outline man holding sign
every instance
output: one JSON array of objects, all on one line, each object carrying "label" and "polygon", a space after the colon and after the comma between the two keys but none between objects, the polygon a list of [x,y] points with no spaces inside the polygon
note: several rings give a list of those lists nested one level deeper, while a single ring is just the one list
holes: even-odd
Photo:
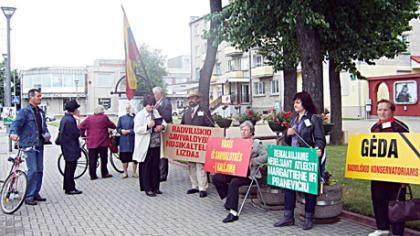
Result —
[{"label": "man holding sign", "polygon": [[[199,91],[194,91],[188,96],[189,108],[184,113],[181,122],[181,124],[201,126],[214,127],[214,123],[208,110],[205,110],[199,105],[201,100],[202,95]],[[192,188],[187,191],[187,195],[188,194],[200,193],[200,198],[203,198],[207,196],[207,190],[208,184],[206,171],[205,173],[204,168],[204,164],[195,162],[188,162],[188,166],[189,176],[192,184]]]},{"label": "man holding sign", "polygon": [[[224,205],[225,209],[229,210],[229,214],[227,216],[223,221],[225,223],[233,222],[239,219],[238,212],[239,187],[245,185],[249,185],[252,177],[261,178],[261,174],[258,167],[262,164],[267,163],[267,150],[260,140],[254,138],[252,145],[252,151],[250,157],[252,159],[241,160],[244,161],[249,161],[249,169],[247,177],[243,177],[221,174],[215,174],[212,179],[215,186],[221,199],[226,198],[226,202]],[[242,138],[247,140],[252,139],[255,130],[253,124],[249,121],[245,121],[240,125],[241,137]]]}]

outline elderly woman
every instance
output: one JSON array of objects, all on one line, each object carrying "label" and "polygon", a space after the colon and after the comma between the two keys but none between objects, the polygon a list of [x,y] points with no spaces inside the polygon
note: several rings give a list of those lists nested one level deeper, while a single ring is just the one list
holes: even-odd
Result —
[{"label": "elderly woman", "polygon": [[[241,177],[233,176],[222,174],[215,174],[212,179],[215,186],[219,195],[222,200],[226,197],[226,201],[224,205],[225,209],[229,210],[229,213],[222,223],[226,223],[233,222],[239,219],[238,212],[239,187],[245,185],[249,185],[253,177],[261,178],[261,174],[258,168],[261,164],[267,163],[267,150],[260,140],[254,138],[253,141],[250,163],[250,169],[248,177]],[[241,138],[246,139],[252,139],[254,134],[254,128],[253,124],[249,121],[244,121],[240,126]]]},{"label": "elderly woman", "polygon": [[155,98],[150,95],[145,97],[143,103],[144,107],[141,111],[137,113],[134,122],[135,142],[135,146],[133,155],[133,159],[139,162],[140,186],[140,190],[145,192],[147,196],[154,197],[158,194],[163,194],[159,189],[160,181],[160,175],[159,164],[161,156],[161,134],[165,127],[166,123],[154,107],[156,103]]},{"label": "elderly woman", "polygon": [[[294,107],[296,114],[292,120],[286,135],[285,142],[289,145],[295,147],[299,147],[316,148],[318,157],[322,157],[326,144],[321,118],[315,115],[316,112],[316,108],[311,97],[307,92],[303,91],[295,94],[293,99],[294,103]],[[294,224],[294,211],[296,204],[296,191],[284,189],[285,206],[284,217],[273,225],[276,227],[282,227],[292,225]],[[316,195],[305,193],[305,219],[302,229],[307,230],[313,228],[313,216],[315,211],[316,199]]]},{"label": "elderly woman", "polygon": [[66,113],[60,122],[59,131],[59,140],[61,149],[65,162],[63,186],[65,193],[71,195],[76,194],[80,194],[83,192],[76,189],[74,177],[75,172],[77,165],[77,161],[81,155],[81,150],[79,141],[80,133],[75,117],[79,117],[80,115],[79,109],[80,105],[75,100],[71,100],[65,104]]},{"label": "elderly woman", "polygon": [[[388,206],[389,202],[397,199],[404,200],[405,198],[406,189],[402,188],[399,196],[397,196],[400,188],[405,186],[401,183],[378,181],[371,181],[371,192],[373,208],[377,226],[377,230],[369,234],[369,236],[390,235],[390,227],[392,231],[392,235],[403,235],[404,231],[404,222],[402,222],[391,224],[388,217]],[[371,128],[371,132],[409,132],[407,125],[400,121],[394,118],[395,104],[388,100],[383,99],[377,102],[377,110],[378,120]]]},{"label": "elderly woman", "polygon": [[135,139],[134,130],[134,119],[135,115],[131,111],[132,107],[129,102],[126,106],[126,110],[127,114],[120,117],[117,124],[117,133],[120,135],[119,142],[120,159],[123,164],[123,168],[124,172],[122,178],[128,178],[128,163],[133,162],[132,168],[133,174],[132,172],[133,177],[138,177],[137,172],[137,162],[132,160],[134,148],[134,137]]},{"label": "elderly woman", "polygon": [[96,169],[97,165],[98,155],[100,155],[101,161],[101,170],[102,178],[108,178],[113,176],[108,172],[107,166],[108,152],[108,129],[115,129],[116,127],[114,123],[110,120],[108,116],[104,114],[104,106],[97,106],[94,111],[94,115],[92,115],[85,119],[80,125],[80,129],[83,134],[86,130],[88,154],[89,158],[89,172],[91,180],[97,179]]}]

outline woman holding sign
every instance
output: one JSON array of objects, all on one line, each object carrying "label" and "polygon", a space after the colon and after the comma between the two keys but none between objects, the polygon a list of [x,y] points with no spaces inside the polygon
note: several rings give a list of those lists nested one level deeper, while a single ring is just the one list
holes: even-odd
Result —
[{"label": "woman holding sign", "polygon": [[136,114],[134,121],[135,145],[133,156],[133,160],[136,160],[139,164],[139,172],[140,190],[145,192],[147,196],[152,197],[162,193],[159,189],[160,181],[160,174],[159,165],[161,154],[161,134],[166,124],[154,106],[156,102],[153,96],[148,95],[143,100],[144,108]]},{"label": "woman holding sign", "polygon": [[[316,148],[318,157],[322,157],[326,144],[321,118],[315,115],[316,111],[316,108],[310,95],[307,92],[303,91],[295,94],[293,99],[296,115],[292,120],[286,134],[285,141],[288,145],[296,147],[303,147]],[[273,225],[276,227],[282,227],[292,225],[294,224],[294,211],[296,203],[296,191],[284,189],[285,199],[285,204],[284,217]],[[303,226],[303,230],[308,230],[313,228],[313,216],[315,211],[316,201],[316,195],[305,193],[305,220]]]},{"label": "woman holding sign", "polygon": [[[215,186],[221,199],[226,198],[226,202],[224,206],[226,210],[229,210],[229,214],[227,216],[223,221],[225,223],[233,222],[239,219],[238,212],[239,191],[239,187],[245,185],[249,185],[251,182],[251,178],[261,178],[261,174],[258,169],[260,165],[266,163],[268,158],[267,154],[267,150],[260,140],[254,138],[252,146],[250,164],[250,169],[248,172],[248,177],[243,177],[233,176],[222,174],[215,174],[212,179]],[[255,130],[253,124],[249,121],[244,121],[240,126],[241,138],[246,139],[252,139]]]},{"label": "woman holding sign", "polygon": [[[388,235],[391,227],[393,235],[403,235],[404,231],[404,222],[390,224],[388,216],[388,206],[389,202],[397,199],[398,192],[402,185],[401,183],[397,183],[381,181],[371,181],[371,192],[373,208],[377,226],[377,230],[369,234],[369,236]],[[371,132],[409,132],[407,125],[393,117],[393,114],[395,110],[395,104],[388,100],[383,99],[377,102],[377,113],[379,120],[371,128]],[[406,189],[402,188],[398,198],[404,201]]]}]

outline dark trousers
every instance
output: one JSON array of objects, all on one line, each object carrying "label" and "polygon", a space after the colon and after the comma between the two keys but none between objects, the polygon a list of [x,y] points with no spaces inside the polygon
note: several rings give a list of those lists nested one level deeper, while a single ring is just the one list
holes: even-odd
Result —
[{"label": "dark trousers", "polygon": [[[371,181],[371,191],[373,208],[377,226],[378,229],[383,230],[390,230],[390,226],[393,234],[403,235],[405,223],[404,222],[400,223],[390,224],[388,216],[388,206],[389,202],[397,199],[397,195],[401,184],[397,183],[378,181]],[[405,200],[405,196],[406,190],[404,187],[401,191],[399,198],[401,200]]]},{"label": "dark trousers", "polygon": [[67,192],[75,190],[75,183],[74,176],[77,165],[77,161],[65,161],[64,178],[63,185],[63,189]]},{"label": "dark trousers", "polygon": [[[287,210],[294,211],[296,204],[296,191],[285,189],[284,188],[285,210]],[[317,195],[315,195],[306,193],[304,194],[305,202],[305,213],[312,213],[312,215],[315,211],[316,201]]]},{"label": "dark trousers", "polygon": [[140,163],[139,164],[139,175],[140,187],[141,191],[154,191],[152,192],[159,190],[160,180],[160,172],[159,168],[160,156],[160,147],[156,147],[158,148],[149,148],[146,155],[144,162]]},{"label": "dark trousers", "polygon": [[107,158],[108,158],[107,154],[108,148],[106,147],[97,147],[99,148],[88,149],[89,163],[89,173],[91,178],[97,178],[96,171],[98,156],[99,155],[101,159],[101,173],[102,177],[103,177],[109,174],[107,167]]},{"label": "dark trousers", "polygon": [[166,158],[161,158],[160,161],[159,165],[160,173],[160,181],[163,182],[167,180],[168,172],[168,159]]},{"label": "dark trousers", "polygon": [[221,199],[227,198],[226,199],[225,208],[230,209],[236,211],[238,211],[239,194],[239,187],[246,185],[249,185],[251,181],[249,178],[232,176],[221,174],[215,174],[212,179],[213,183],[214,184]]}]

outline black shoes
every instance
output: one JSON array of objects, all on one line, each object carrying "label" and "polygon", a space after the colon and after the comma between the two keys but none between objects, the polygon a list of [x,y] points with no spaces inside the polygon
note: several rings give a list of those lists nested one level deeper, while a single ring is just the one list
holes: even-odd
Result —
[{"label": "black shoes", "polygon": [[112,174],[108,174],[104,176],[101,177],[104,178],[110,178],[114,176]]},{"label": "black shoes", "polygon": [[223,219],[223,223],[228,223],[233,222],[238,220],[239,218],[238,216],[234,216],[232,213],[229,213],[225,219]]},{"label": "black shoes", "polygon": [[90,178],[91,180],[95,180],[99,178],[96,176]]},{"label": "black shoes", "polygon": [[25,204],[27,205],[31,205],[32,206],[37,205],[37,201],[33,200],[25,200]]},{"label": "black shoes", "polygon": [[163,193],[159,190],[158,190],[153,193],[157,194],[161,194]]},{"label": "black shoes", "polygon": [[82,194],[82,191],[75,189],[76,190],[66,191],[65,190],[65,194],[71,195]]},{"label": "black shoes", "polygon": [[193,189],[189,189],[187,192],[187,194],[192,194],[197,193],[200,191],[198,189],[192,188]]},{"label": "black shoes", "polygon": [[156,194],[152,191],[147,191],[145,192],[147,196],[152,197],[156,197]]},{"label": "black shoes", "polygon": [[43,198],[40,196],[36,197],[34,197],[34,199],[35,201],[44,202],[48,199],[44,198]]},{"label": "black shoes", "polygon": [[206,196],[208,195],[206,191],[199,191],[200,194],[199,195],[200,198],[208,197]]}]

